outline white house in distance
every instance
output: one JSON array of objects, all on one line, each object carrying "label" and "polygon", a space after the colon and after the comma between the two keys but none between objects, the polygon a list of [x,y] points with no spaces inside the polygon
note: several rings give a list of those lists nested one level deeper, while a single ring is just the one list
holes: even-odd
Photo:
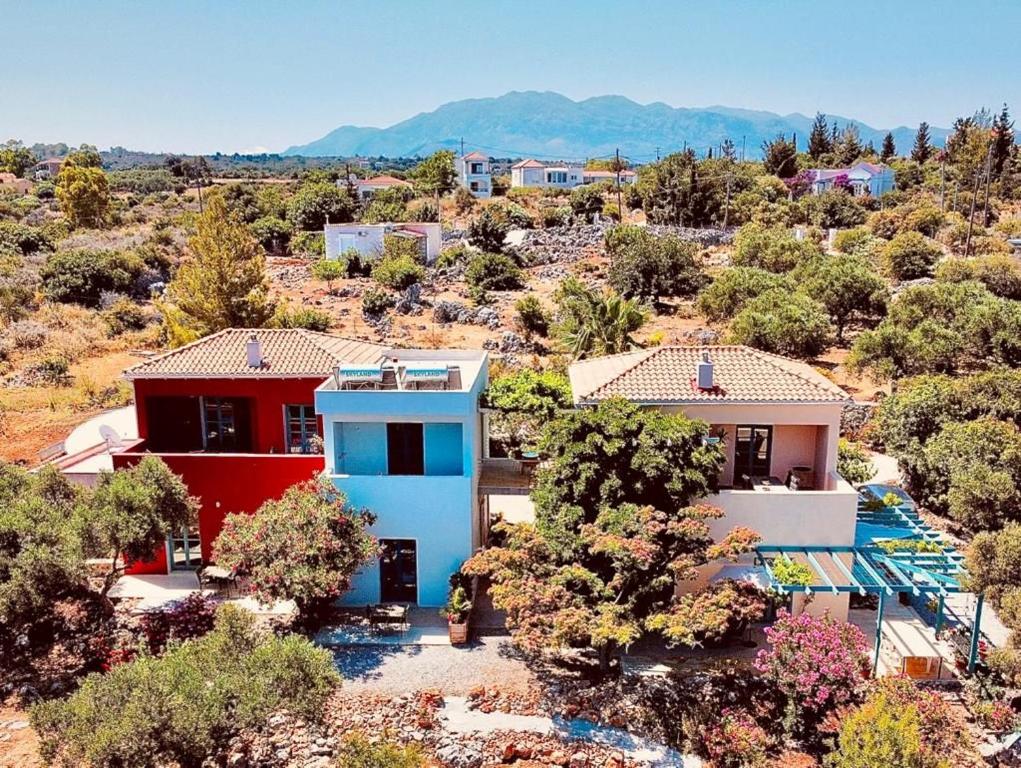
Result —
[{"label": "white house in distance", "polygon": [[[710,424],[710,440],[721,442],[726,458],[719,479],[720,491],[706,501],[726,512],[724,517],[711,523],[713,536],[720,538],[737,525],[751,528],[761,536],[763,546],[854,547],[856,534],[857,492],[837,474],[837,449],[842,411],[850,396],[807,364],[740,346],[681,347],[666,346],[576,362],[568,369],[575,403],[583,408],[618,395],[643,406],[683,414]],[[740,571],[747,576],[756,571],[750,557],[740,564],[716,563],[704,567],[699,582],[681,585],[686,591]],[[815,593],[809,611],[829,610],[837,618],[847,618],[848,595]]]},{"label": "white house in distance", "polygon": [[[582,165],[563,163],[545,163],[530,157],[515,164],[511,168],[511,187],[516,188],[525,188],[572,189],[580,185],[608,181],[616,183],[617,173],[613,171],[585,169]],[[621,184],[635,183],[638,174],[630,170],[621,170],[620,175]]]},{"label": "white house in distance", "polygon": [[488,199],[492,193],[491,165],[489,157],[477,151],[474,151],[461,157],[455,157],[455,166],[460,184],[470,191],[475,198]]},{"label": "white house in distance", "polygon": [[386,237],[408,238],[413,239],[418,243],[423,260],[427,263],[431,263],[437,259],[442,249],[441,225],[437,223],[414,222],[412,223],[390,223],[368,224],[357,223],[337,224],[327,224],[324,229],[325,255],[327,259],[338,259],[347,251],[353,249],[363,256],[370,258],[377,258],[383,253]]},{"label": "white house in distance", "polygon": [[862,161],[848,168],[832,169],[813,169],[812,192],[818,194],[833,188],[839,184],[846,184],[853,195],[878,197],[895,189],[895,173],[892,168],[884,164],[871,163]]},{"label": "white house in distance", "polygon": [[[408,181],[387,175],[381,175],[368,178],[352,180],[354,185],[358,199],[362,201],[370,200],[376,192],[396,188],[412,189],[412,184]],[[347,188],[347,182],[340,180],[336,183],[342,188]]]}]

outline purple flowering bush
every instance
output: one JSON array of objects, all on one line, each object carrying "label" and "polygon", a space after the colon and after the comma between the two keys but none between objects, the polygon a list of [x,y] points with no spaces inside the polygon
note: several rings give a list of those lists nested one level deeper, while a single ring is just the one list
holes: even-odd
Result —
[{"label": "purple flowering bush", "polygon": [[859,697],[862,685],[868,674],[867,642],[863,633],[855,626],[828,616],[816,617],[805,612],[793,617],[789,612],[781,610],[773,627],[765,629],[770,648],[760,651],[755,662],[756,669],[786,697],[788,710],[787,727],[792,728],[797,722],[817,721],[835,708],[855,702]]}]

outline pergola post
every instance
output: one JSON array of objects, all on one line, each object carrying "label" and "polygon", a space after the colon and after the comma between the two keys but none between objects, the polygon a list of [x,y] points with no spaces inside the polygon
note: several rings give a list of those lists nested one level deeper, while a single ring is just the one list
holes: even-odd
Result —
[{"label": "pergola post", "polygon": [[941,633],[944,621],[945,601],[945,595],[941,593],[938,598],[935,628],[935,632],[937,636]]},{"label": "pergola post", "polygon": [[978,648],[981,631],[980,626],[984,597],[980,592],[977,597],[973,628],[970,647],[967,671],[970,675],[974,672],[978,657]]},{"label": "pergola post", "polygon": [[885,591],[879,591],[879,599],[876,628],[874,656],[873,669],[872,671],[873,677],[877,677],[880,652],[883,618],[885,603]]}]

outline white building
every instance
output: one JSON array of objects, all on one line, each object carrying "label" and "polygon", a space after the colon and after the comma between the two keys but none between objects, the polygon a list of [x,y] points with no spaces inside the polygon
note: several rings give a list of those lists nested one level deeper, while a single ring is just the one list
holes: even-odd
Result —
[{"label": "white building", "polygon": [[[530,158],[514,164],[511,170],[511,187],[516,188],[571,189],[584,184],[598,183],[607,181],[616,183],[617,173],[613,171],[585,169],[583,166],[563,163],[547,163]],[[620,175],[621,184],[635,183],[638,174],[630,170],[621,170]]]},{"label": "white building", "polygon": [[[411,182],[387,175],[381,175],[363,179],[356,179],[352,182],[355,188],[358,199],[362,201],[370,200],[376,192],[395,188],[412,190]],[[343,189],[347,188],[349,182],[338,179],[337,186]]]},{"label": "white building", "polygon": [[437,223],[413,222],[415,223],[390,223],[368,224],[355,223],[341,224],[327,224],[324,229],[325,247],[325,255],[327,259],[338,259],[347,251],[353,249],[363,256],[370,258],[377,258],[383,253],[386,237],[411,238],[418,243],[422,257],[427,264],[437,260],[442,248],[441,224]]},{"label": "white building", "polygon": [[460,184],[470,191],[475,198],[486,199],[492,196],[492,179],[490,158],[477,151],[474,151],[461,157],[455,158],[455,165]]},{"label": "white building", "polygon": [[813,174],[812,191],[815,195],[840,186],[846,187],[853,195],[878,197],[895,189],[895,173],[892,168],[883,164],[870,163],[862,161],[848,168],[832,169],[815,169],[810,172]]}]

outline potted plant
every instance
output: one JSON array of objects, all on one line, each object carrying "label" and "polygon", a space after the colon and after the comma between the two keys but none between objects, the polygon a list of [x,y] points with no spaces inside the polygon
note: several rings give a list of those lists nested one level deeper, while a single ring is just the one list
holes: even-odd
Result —
[{"label": "potted plant", "polygon": [[465,587],[458,585],[451,588],[446,606],[441,613],[447,617],[449,639],[452,644],[462,644],[468,642],[469,630],[469,617],[472,605]]}]

